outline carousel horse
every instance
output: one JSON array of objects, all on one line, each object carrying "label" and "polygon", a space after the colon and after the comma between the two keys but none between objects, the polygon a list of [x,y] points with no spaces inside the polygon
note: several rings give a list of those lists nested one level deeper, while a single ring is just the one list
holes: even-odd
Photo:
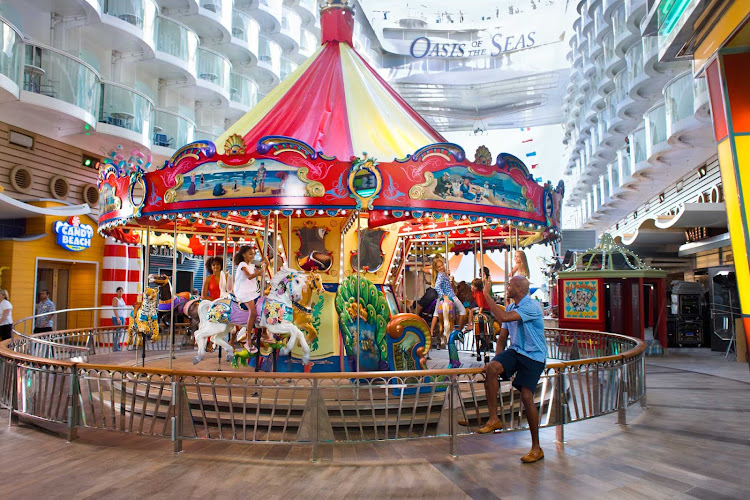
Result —
[{"label": "carousel horse", "polygon": [[169,327],[170,312],[174,309],[176,315],[182,314],[184,310],[185,305],[194,298],[189,292],[181,292],[175,295],[173,292],[170,277],[165,275],[149,275],[149,284],[153,284],[158,285],[159,298],[158,309],[159,320],[165,327]]},{"label": "carousel horse", "polygon": [[[304,334],[295,324],[295,308],[305,312],[310,311],[309,307],[312,296],[306,289],[320,289],[320,278],[313,274],[308,275],[300,271],[282,268],[272,277],[269,295],[256,300],[256,327],[265,328],[270,335],[289,336],[288,341],[280,351],[281,355],[287,355],[298,342],[303,350],[302,360],[305,365],[309,364],[310,349]],[[193,359],[194,365],[201,361],[205,353],[206,344],[209,339],[216,345],[224,347],[227,351],[227,360],[232,361],[234,357],[234,349],[221,338],[234,326],[244,326],[247,322],[249,313],[242,304],[231,298],[211,301],[202,301],[199,306],[200,328],[195,332],[194,337],[199,349],[198,355]],[[249,356],[251,352],[250,335],[245,334],[245,346]],[[238,335],[238,340],[243,337],[242,330]],[[312,324],[308,321],[313,332]]]},{"label": "carousel horse", "polygon": [[159,337],[159,330],[157,310],[157,302],[158,292],[156,288],[146,288],[144,293],[142,302],[135,305],[131,313],[126,344],[131,345],[133,342],[138,348],[140,345],[141,337],[150,337],[153,342],[157,341]]}]

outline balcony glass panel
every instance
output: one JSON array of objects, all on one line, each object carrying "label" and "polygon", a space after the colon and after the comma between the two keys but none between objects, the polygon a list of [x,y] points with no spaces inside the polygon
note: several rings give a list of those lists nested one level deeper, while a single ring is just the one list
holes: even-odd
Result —
[{"label": "balcony glass panel", "polygon": [[651,149],[653,146],[667,141],[666,116],[666,111],[664,103],[653,108],[646,113],[645,117],[646,127],[646,131],[648,139],[648,157],[652,154]]},{"label": "balcony glass panel", "polygon": [[232,36],[245,42],[248,49],[254,54],[258,55],[258,44],[260,29],[258,22],[247,14],[238,10],[233,10],[232,29]]},{"label": "balcony glass panel", "polygon": [[175,149],[179,148],[194,141],[195,126],[194,122],[176,113],[169,111],[156,109],[154,112],[154,138],[153,145]]},{"label": "balcony glass panel", "polygon": [[221,15],[223,10],[222,6],[222,2],[219,0],[200,0],[200,7],[201,7],[211,12]]},{"label": "balcony glass panel", "polygon": [[615,45],[619,43],[630,35],[630,33],[626,25],[625,12],[625,6],[621,5],[612,15],[612,21]]},{"label": "balcony glass panel", "polygon": [[318,8],[317,5],[317,1],[315,0],[299,0],[299,5],[303,7],[307,10],[311,12],[316,13]]},{"label": "balcony glass panel", "polygon": [[116,17],[142,30],[145,38],[148,42],[153,43],[154,37],[154,26],[158,11],[157,6],[153,0],[103,0],[99,3],[102,5],[102,12],[111,16]]},{"label": "balcony glass panel", "polygon": [[256,105],[258,101],[258,86],[253,80],[237,73],[231,73],[231,86],[230,97],[231,101],[237,102],[251,108]]},{"label": "balcony glass panel", "polygon": [[281,60],[280,73],[280,79],[283,80],[290,74],[299,67],[294,63],[286,59],[282,58]]},{"label": "balcony glass panel", "polygon": [[298,42],[300,38],[300,34],[302,22],[300,16],[290,8],[284,7],[282,12],[281,23],[281,32]]},{"label": "balcony glass panel", "polygon": [[280,75],[281,57],[282,49],[278,44],[262,36],[259,36],[258,57],[260,63],[277,75]]},{"label": "balcony glass panel", "polygon": [[300,53],[308,57],[314,53],[317,48],[319,44],[318,40],[314,33],[313,33],[302,28],[301,32],[300,49]]},{"label": "balcony glass panel", "polygon": [[694,107],[694,112],[697,112],[699,107],[708,102],[708,96],[707,83],[706,78],[697,78],[693,80]]},{"label": "balcony glass panel", "polygon": [[627,97],[627,93],[629,89],[630,81],[627,67],[625,68],[616,75],[614,80],[615,84],[614,100],[613,105],[617,106]]},{"label": "balcony glass panel", "polygon": [[199,42],[199,38],[194,32],[183,25],[165,17],[157,17],[157,50],[168,54],[178,58],[187,63],[189,68],[194,71],[196,60],[196,55]]},{"label": "balcony glass panel", "polygon": [[23,57],[23,44],[17,33],[8,25],[0,21],[0,73],[14,82],[19,83],[20,62]]},{"label": "balcony glass panel", "polygon": [[631,162],[632,173],[636,171],[636,165],[643,162],[647,161],[646,136],[646,129],[642,126],[633,131],[629,136],[630,140]]},{"label": "balcony glass panel", "polygon": [[601,32],[608,26],[604,21],[602,6],[600,4],[596,9],[594,15],[594,22],[595,28],[594,30],[597,38]]},{"label": "balcony glass panel", "polygon": [[620,182],[620,186],[628,177],[632,176],[632,171],[630,153],[630,147],[629,145],[618,150],[618,166]]},{"label": "balcony glass panel", "polygon": [[616,56],[614,46],[614,36],[611,32],[603,38],[602,43],[604,54],[604,63],[607,67],[614,63]]},{"label": "balcony glass panel", "polygon": [[643,55],[644,61],[652,58],[658,56],[658,52],[659,46],[658,41],[658,37],[654,36],[647,37],[643,37],[642,39]]},{"label": "balcony glass panel", "polygon": [[627,51],[626,56],[627,67],[630,73],[632,79],[636,79],[644,73],[643,47],[642,44],[636,43]]},{"label": "balcony glass panel", "polygon": [[198,51],[198,77],[203,80],[213,83],[229,91],[229,84],[231,69],[231,63],[227,58],[219,54],[199,46]]},{"label": "balcony glass panel", "polygon": [[283,0],[259,0],[259,5],[260,9],[273,15],[276,19],[280,19],[282,15],[283,5]]},{"label": "balcony glass panel", "polygon": [[25,59],[23,89],[29,91],[55,98],[76,106],[86,111],[94,116],[98,115],[100,96],[99,75],[89,66],[80,60],[62,52],[29,44],[25,46]]},{"label": "balcony glass panel", "polygon": [[610,197],[613,190],[621,185],[621,180],[617,160],[607,165],[608,175],[608,181],[611,188],[610,191]]},{"label": "balcony glass panel", "polygon": [[207,141],[214,142],[218,135],[214,134],[210,131],[198,130],[196,128],[193,141]]},{"label": "balcony glass panel", "polygon": [[668,134],[672,136],[672,129],[674,124],[691,116],[694,114],[693,78],[691,72],[687,72],[674,79],[665,86],[664,91],[667,119]]},{"label": "balcony glass panel", "polygon": [[151,133],[151,120],[153,108],[153,102],[140,92],[112,83],[101,83],[101,93],[102,97],[98,121],[124,128],[139,133]]}]

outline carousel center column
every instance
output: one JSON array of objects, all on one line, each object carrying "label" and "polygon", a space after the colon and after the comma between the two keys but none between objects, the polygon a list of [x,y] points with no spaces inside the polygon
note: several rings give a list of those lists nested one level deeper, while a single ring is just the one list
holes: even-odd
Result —
[{"label": "carousel center column", "polygon": [[724,53],[720,51],[706,69],[706,74],[710,99],[714,133],[717,146],[730,235],[742,315],[746,345],[750,345],[750,264],[748,258],[748,250],[750,243],[750,82],[747,76],[747,69],[750,65],[750,47],[739,51],[733,48],[731,53]]}]

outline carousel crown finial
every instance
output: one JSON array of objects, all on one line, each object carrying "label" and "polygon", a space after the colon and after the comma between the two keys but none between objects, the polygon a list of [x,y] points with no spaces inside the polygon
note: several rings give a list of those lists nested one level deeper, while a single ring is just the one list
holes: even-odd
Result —
[{"label": "carousel crown finial", "polygon": [[353,10],[348,0],[325,0],[321,5],[320,11],[321,21],[321,44],[324,45],[329,42],[344,42],[352,46],[354,21]]}]

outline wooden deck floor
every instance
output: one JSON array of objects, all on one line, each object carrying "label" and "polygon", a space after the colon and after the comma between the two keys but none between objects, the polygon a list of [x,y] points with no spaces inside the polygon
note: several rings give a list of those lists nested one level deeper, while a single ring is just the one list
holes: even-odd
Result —
[{"label": "wooden deck floor", "polygon": [[[567,425],[565,446],[556,447],[554,429],[542,430],[541,441],[547,458],[534,465],[522,465],[518,458],[529,449],[528,432],[462,437],[458,439],[459,458],[450,458],[446,439],[321,446],[319,463],[309,463],[310,448],[304,445],[245,445],[186,440],[183,454],[172,455],[170,441],[96,431],[80,431],[80,439],[68,445],[62,438],[27,425],[0,428],[0,454],[3,458],[3,496],[7,498],[142,498],[296,498],[514,498],[747,498],[750,490],[750,377],[747,366],[724,360],[721,354],[700,350],[647,361],[649,409],[630,408],[628,427],[617,426],[615,415]],[[7,412],[0,412],[0,418],[7,420]]]}]

